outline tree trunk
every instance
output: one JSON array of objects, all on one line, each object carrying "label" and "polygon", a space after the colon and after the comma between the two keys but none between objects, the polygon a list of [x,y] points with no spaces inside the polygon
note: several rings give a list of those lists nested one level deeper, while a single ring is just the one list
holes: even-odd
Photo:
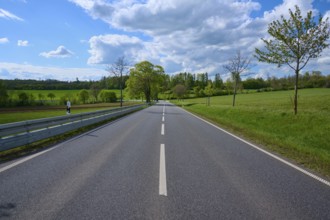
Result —
[{"label": "tree trunk", "polygon": [[123,93],[122,88],[123,90],[122,86],[123,88],[122,83],[122,74],[121,72],[120,79],[120,107],[122,107],[123,103]]},{"label": "tree trunk", "polygon": [[294,114],[297,115],[297,111],[298,99],[298,86],[299,74],[299,70],[296,70],[295,73],[296,74],[295,81],[294,96]]},{"label": "tree trunk", "polygon": [[148,86],[146,89],[145,87],[145,94],[146,102],[149,103],[151,102],[151,90]]},{"label": "tree trunk", "polygon": [[236,95],[237,85],[237,80],[235,81],[234,90],[233,99],[233,103],[232,105],[234,108],[235,104]]}]

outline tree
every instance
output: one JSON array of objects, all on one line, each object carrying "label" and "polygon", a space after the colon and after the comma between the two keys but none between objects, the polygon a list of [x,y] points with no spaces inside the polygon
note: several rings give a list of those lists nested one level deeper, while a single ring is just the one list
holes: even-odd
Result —
[{"label": "tree", "polygon": [[205,88],[204,90],[205,94],[206,96],[207,94],[207,106],[210,106],[210,95],[211,97],[214,93],[214,91],[213,87],[212,82],[208,82],[208,84]]},{"label": "tree", "polygon": [[9,96],[7,92],[7,90],[3,82],[4,81],[0,81],[0,107],[1,105],[5,106],[7,103]]},{"label": "tree", "polygon": [[43,104],[45,97],[45,95],[41,93],[38,93],[38,98],[40,103]]},{"label": "tree", "polygon": [[234,87],[233,100],[232,106],[235,106],[235,101],[238,85],[241,80],[241,74],[248,70],[251,66],[250,63],[250,59],[242,56],[240,51],[237,51],[236,55],[231,59],[227,62],[229,63],[223,66],[223,68],[231,73],[231,76],[234,84],[233,87]]},{"label": "tree", "polygon": [[115,63],[107,67],[107,71],[113,74],[117,77],[120,77],[120,105],[122,108],[123,98],[123,74],[127,74],[128,72],[128,65],[127,61],[126,61],[124,56],[120,57],[119,57]]},{"label": "tree", "polygon": [[99,84],[100,83],[93,83],[90,87],[90,93],[94,99],[95,100],[92,100],[97,102],[98,100],[98,96],[101,90]]},{"label": "tree", "polygon": [[215,74],[214,87],[218,89],[222,89],[223,85],[223,80],[221,78],[220,73],[216,73],[218,74]]},{"label": "tree", "polygon": [[79,94],[79,98],[83,103],[84,105],[86,102],[89,98],[89,92],[85,89],[84,89],[80,91]]},{"label": "tree", "polygon": [[117,100],[116,94],[117,93],[106,90],[102,90],[100,93],[100,97],[103,102],[116,102]]},{"label": "tree", "polygon": [[179,84],[177,85],[173,88],[173,92],[176,96],[178,99],[182,99],[186,93],[187,89],[185,88],[187,87],[181,84]]},{"label": "tree", "polygon": [[152,64],[148,61],[144,61],[139,63],[135,64],[134,68],[130,69],[130,76],[127,82],[127,88],[129,93],[131,97],[136,97],[137,94],[143,93],[148,104],[151,100],[151,98],[157,99],[158,92],[161,86],[164,79],[164,70],[162,66]]},{"label": "tree", "polygon": [[288,20],[282,15],[280,20],[274,21],[268,25],[268,32],[273,39],[261,39],[265,44],[266,51],[259,50],[257,47],[255,50],[255,57],[261,62],[277,64],[279,67],[285,64],[295,71],[294,113],[297,114],[298,96],[298,85],[299,73],[306,65],[310,59],[319,57],[323,49],[327,48],[329,45],[327,41],[330,32],[329,27],[329,17],[324,21],[321,15],[318,20],[312,15],[312,11],[308,12],[306,17],[302,16],[299,7],[295,5],[295,13],[290,8],[289,11],[290,16]]},{"label": "tree", "polygon": [[54,96],[56,95],[52,93],[48,93],[47,97],[51,99],[52,102],[56,96]]},{"label": "tree", "polygon": [[18,95],[19,100],[21,105],[27,105],[29,101],[29,94],[28,94],[25,92],[20,92]]}]

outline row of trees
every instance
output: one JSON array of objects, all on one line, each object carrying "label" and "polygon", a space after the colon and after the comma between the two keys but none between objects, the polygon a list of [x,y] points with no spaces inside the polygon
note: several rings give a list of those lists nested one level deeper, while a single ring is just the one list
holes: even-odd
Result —
[{"label": "row of trees", "polygon": [[[101,80],[95,81],[80,81],[77,77],[76,81],[63,81],[50,79],[44,80],[34,80],[30,79],[26,80],[20,79],[15,79],[11,80],[7,79],[3,79],[2,81],[8,90],[76,90],[89,89],[93,86],[96,86],[101,89],[120,89],[120,77],[114,76],[107,76],[109,77],[104,76]],[[123,86],[127,80],[129,76],[125,75],[123,78]]]},{"label": "row of trees", "polygon": [[8,80],[2,80],[8,90],[72,90],[89,89],[93,81],[80,81],[77,77],[76,81],[69,82],[50,79],[44,80],[31,80],[33,79],[25,80],[20,79]]},{"label": "row of trees", "polygon": [[36,94],[22,90],[18,90],[15,92],[10,92],[8,93],[0,80],[0,107],[30,106],[56,105],[64,105],[69,98],[72,104],[85,104],[89,103],[110,102],[116,102],[117,98],[116,93],[110,90],[101,90],[83,89],[76,93],[68,93],[64,95],[58,96],[57,91],[47,93],[47,94],[41,92],[36,95]]},{"label": "row of trees", "polygon": [[[139,69],[143,66],[149,66],[151,70],[156,71],[148,77],[151,85],[146,87],[151,89],[150,94],[150,99],[158,99],[158,95],[161,93],[163,97],[168,99],[173,98],[201,97],[219,95],[229,95],[234,93],[234,82],[232,78],[224,81],[219,73],[212,78],[206,73],[193,74],[188,72],[179,73],[171,76],[164,73],[162,68],[154,69],[155,66],[147,61],[144,61],[143,64],[137,64],[133,71],[133,76],[124,75],[123,89],[127,87],[126,91],[127,97],[136,98],[140,99],[145,98],[145,94],[143,90],[137,91],[141,88],[144,88],[144,84],[147,80],[147,76],[143,78],[145,82],[137,82],[143,73]],[[105,79],[109,82],[119,82],[117,76],[113,77],[105,77],[98,81],[93,82],[89,88],[80,90],[75,97],[67,94],[62,97],[58,97],[56,92],[50,92],[46,94],[42,93],[34,95],[24,91],[13,93],[8,93],[4,81],[0,82],[0,106],[31,105],[39,105],[61,103],[68,97],[76,104],[81,103],[114,102],[118,98],[115,93],[107,90],[101,86]],[[269,77],[267,79],[259,78],[248,78],[244,80],[239,80],[237,84],[237,89],[241,92],[247,92],[247,90],[267,91],[286,90],[294,90],[295,75],[281,78]],[[330,75],[325,76],[319,71],[313,71],[298,75],[299,79],[298,88],[330,88]],[[131,76],[132,80],[128,80]],[[117,84],[117,89],[120,87]]]},{"label": "row of trees", "polygon": [[[235,88],[234,80],[231,78],[225,81],[221,80],[220,74],[216,74],[214,80],[208,80],[207,85],[205,86],[201,86],[193,80],[191,82],[183,80],[175,81],[171,81],[172,90],[167,92],[171,94],[178,98],[182,98],[187,97],[192,94],[196,97],[202,97],[216,95],[225,95],[234,94],[234,86]],[[237,80],[236,86],[237,90],[243,92],[247,90],[257,90],[258,92],[265,91],[292,90],[294,89],[295,76],[290,76],[286,77],[279,78],[275,77],[268,77],[267,79],[259,78],[248,78],[244,80]],[[330,75],[325,76],[319,71],[314,71],[310,72],[306,72],[299,76],[298,88],[330,88]],[[177,78],[187,73],[180,73],[170,78]],[[186,85],[194,85],[192,87]]]}]

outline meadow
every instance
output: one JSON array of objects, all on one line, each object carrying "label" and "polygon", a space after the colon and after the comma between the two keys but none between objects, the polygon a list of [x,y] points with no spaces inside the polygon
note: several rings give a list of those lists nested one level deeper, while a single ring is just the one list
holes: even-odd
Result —
[{"label": "meadow", "polygon": [[[66,106],[46,106],[26,107],[22,107],[8,108],[0,109],[0,124],[3,124],[16,122],[36,119],[53,117],[66,115]],[[118,103],[100,103],[98,104],[72,105],[71,110],[71,114],[76,114],[95,111],[100,110],[104,110],[106,109],[120,107]],[[124,105],[134,104],[133,102],[127,103],[127,101]]]},{"label": "meadow", "polygon": [[255,143],[278,153],[279,154],[291,159],[304,166],[315,170],[330,178],[330,89],[303,89],[298,92],[299,96],[298,101],[298,114],[294,116],[293,109],[293,91],[286,91],[268,92],[248,94],[239,94],[236,98],[236,106],[232,108],[232,96],[210,97],[210,106],[206,105],[208,99],[204,98],[188,99],[180,101],[174,101],[174,103],[206,119]]}]

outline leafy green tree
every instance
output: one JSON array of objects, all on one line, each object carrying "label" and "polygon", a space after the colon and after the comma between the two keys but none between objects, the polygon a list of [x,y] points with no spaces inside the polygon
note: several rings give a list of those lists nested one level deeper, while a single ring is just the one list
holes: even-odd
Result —
[{"label": "leafy green tree", "polygon": [[134,68],[131,69],[129,78],[127,82],[127,88],[128,92],[131,97],[136,97],[137,94],[143,93],[148,104],[151,100],[151,98],[158,99],[158,93],[163,82],[165,73],[163,67],[153,64],[148,61],[142,61],[142,62],[135,64]]},{"label": "leafy green tree", "polygon": [[207,86],[206,86],[204,90],[205,94],[205,95],[210,96],[212,96],[214,94],[214,90],[213,87],[212,82],[209,82]]},{"label": "leafy green tree", "polygon": [[117,93],[106,90],[101,90],[100,95],[101,100],[104,102],[116,102],[117,100],[116,94]]},{"label": "leafy green tree", "polygon": [[81,101],[85,104],[89,98],[89,92],[85,89],[81,90],[79,93],[79,97],[80,101]]},{"label": "leafy green tree", "polygon": [[205,94],[207,97],[207,106],[210,106],[210,98],[214,93],[215,92],[213,88],[212,82],[209,81],[207,86],[206,86],[204,90]]},{"label": "leafy green tree", "polygon": [[40,104],[43,104],[45,97],[45,95],[41,93],[38,93],[38,97]]},{"label": "leafy green tree", "polygon": [[19,100],[21,105],[27,105],[29,101],[29,94],[28,94],[25,92],[20,92],[18,95]]},{"label": "leafy green tree", "polygon": [[51,101],[53,101],[55,97],[56,97],[54,93],[48,93],[47,97],[51,99]]},{"label": "leafy green tree", "polygon": [[173,92],[179,100],[180,99],[181,99],[185,96],[186,92],[187,91],[186,86],[182,85],[183,84],[179,84],[177,85],[173,88]]},{"label": "leafy green tree", "polygon": [[295,83],[294,106],[294,113],[297,114],[298,96],[298,85],[299,73],[306,65],[310,59],[319,57],[323,49],[327,48],[329,45],[327,41],[330,33],[329,26],[329,17],[324,20],[321,15],[318,20],[312,15],[312,11],[308,12],[306,17],[302,16],[299,7],[295,5],[295,12],[289,9],[290,17],[287,19],[282,15],[280,20],[276,20],[269,24],[268,31],[272,39],[261,39],[265,44],[265,52],[257,48],[255,50],[255,57],[261,62],[272,63],[277,64],[279,67],[285,64],[295,71]]},{"label": "leafy green tree", "polygon": [[93,83],[90,87],[90,93],[96,102],[98,101],[98,96],[101,90],[99,84],[100,83]]},{"label": "leafy green tree", "polygon": [[221,78],[220,73],[217,73],[216,75],[215,73],[214,86],[216,89],[222,89],[223,85],[223,80]]},{"label": "leafy green tree", "polygon": [[5,104],[6,106],[9,96],[7,92],[7,90],[3,82],[1,80],[0,83],[0,105],[4,106]]}]

